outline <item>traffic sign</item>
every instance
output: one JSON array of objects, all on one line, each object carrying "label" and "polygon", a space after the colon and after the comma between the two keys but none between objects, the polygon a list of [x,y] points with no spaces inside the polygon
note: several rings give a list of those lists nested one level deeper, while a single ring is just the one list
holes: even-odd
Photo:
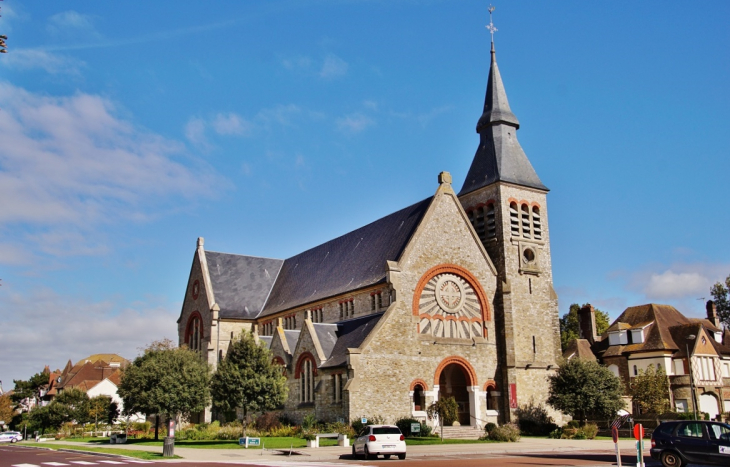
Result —
[{"label": "traffic sign", "polygon": [[614,443],[618,443],[619,437],[619,435],[618,428],[614,426],[611,430],[612,438]]},{"label": "traffic sign", "polygon": [[642,440],[644,436],[644,429],[642,424],[636,424],[634,427],[633,433],[636,440]]}]

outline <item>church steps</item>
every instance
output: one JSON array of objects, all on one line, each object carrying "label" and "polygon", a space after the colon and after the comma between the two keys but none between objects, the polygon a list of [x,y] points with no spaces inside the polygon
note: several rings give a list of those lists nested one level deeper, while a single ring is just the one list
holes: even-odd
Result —
[{"label": "church steps", "polygon": [[[483,430],[473,426],[444,426],[443,429],[443,439],[477,439],[484,434]],[[440,434],[441,427],[433,431],[437,434]]]}]

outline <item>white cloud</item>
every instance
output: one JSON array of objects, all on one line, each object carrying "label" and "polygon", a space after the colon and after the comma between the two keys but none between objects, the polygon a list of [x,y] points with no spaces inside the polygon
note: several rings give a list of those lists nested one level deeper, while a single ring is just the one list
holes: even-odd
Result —
[{"label": "white cloud", "polygon": [[74,58],[38,49],[14,49],[10,48],[7,54],[3,54],[3,60],[0,60],[0,64],[11,69],[24,70],[41,69],[51,74],[64,74],[77,76],[80,75],[80,70],[85,67],[85,62],[79,60]]},{"label": "white cloud", "polygon": [[347,74],[348,68],[348,64],[344,60],[333,54],[329,54],[325,59],[321,69],[318,75],[323,78],[333,78],[343,76]]},{"label": "white cloud", "polygon": [[707,294],[712,284],[712,280],[697,272],[676,272],[668,270],[661,273],[657,273],[651,274],[643,291],[648,297],[665,298],[678,298],[690,295],[700,296],[703,294]]},{"label": "white cloud", "polygon": [[252,133],[253,126],[251,123],[234,113],[229,113],[225,114],[219,113],[215,117],[211,123],[212,127],[218,134],[225,135],[233,135],[248,136]]},{"label": "white cloud", "polygon": [[177,342],[177,331],[176,326],[177,312],[172,311],[170,305],[158,303],[136,303],[117,311],[113,301],[91,302],[71,296],[62,296],[48,289],[38,289],[26,295],[19,293],[5,293],[0,300],[0,308],[13,311],[3,315],[3,324],[0,328],[0,340],[3,344],[4,359],[0,359],[0,379],[12,386],[12,379],[25,379],[42,370],[45,365],[49,365],[51,369],[62,368],[68,359],[75,361],[96,353],[115,353],[132,360],[138,353],[137,349],[153,341],[168,337]]},{"label": "white cloud", "polygon": [[185,136],[187,140],[197,147],[206,151],[210,150],[212,147],[208,141],[205,133],[206,129],[206,121],[197,117],[191,117],[186,124],[184,130]]},{"label": "white cloud", "polygon": [[270,128],[274,123],[283,126],[288,126],[292,125],[292,121],[294,116],[301,114],[301,108],[293,104],[287,105],[279,105],[269,108],[263,109],[257,113],[256,120],[262,123],[265,127]]},{"label": "white cloud", "polygon": [[78,34],[90,34],[94,36],[98,36],[90,16],[81,14],[73,10],[70,10],[53,15],[49,19],[47,29],[51,34],[58,35],[62,34],[66,35],[69,34],[73,35],[75,39],[78,39]]},{"label": "white cloud", "polygon": [[98,224],[143,219],[152,214],[169,209],[169,203],[177,204],[179,199],[213,195],[212,188],[220,178],[202,163],[189,159],[186,165],[176,159],[184,150],[183,145],[135,127],[132,122],[116,117],[114,103],[99,96],[80,93],[70,97],[52,97],[35,94],[7,83],[0,83],[0,199],[13,201],[0,203],[0,226],[23,225],[30,238],[42,243],[49,241],[49,248],[64,248],[79,240]]},{"label": "white cloud", "polygon": [[359,113],[352,114],[341,117],[336,120],[336,124],[339,130],[348,133],[358,133],[363,131],[368,127],[373,125],[375,121],[366,115]]}]

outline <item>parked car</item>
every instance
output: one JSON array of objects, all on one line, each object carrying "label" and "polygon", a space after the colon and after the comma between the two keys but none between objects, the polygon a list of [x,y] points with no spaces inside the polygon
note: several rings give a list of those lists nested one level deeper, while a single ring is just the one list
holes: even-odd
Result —
[{"label": "parked car", "polygon": [[393,455],[397,455],[399,459],[406,459],[406,445],[404,436],[397,426],[383,425],[371,425],[364,427],[358,436],[354,441],[352,447],[352,454],[354,458],[361,456],[366,459],[373,459],[379,455],[383,455],[387,460]]},{"label": "parked car", "polygon": [[695,463],[709,465],[730,465],[730,425],[724,423],[707,421],[672,421],[662,423],[653,431],[651,442],[651,457],[660,460],[665,467],[682,467],[689,463]]},{"label": "parked car", "polygon": [[8,431],[4,432],[0,432],[0,442],[9,442],[14,443],[23,439],[22,435],[20,432],[12,431]]}]

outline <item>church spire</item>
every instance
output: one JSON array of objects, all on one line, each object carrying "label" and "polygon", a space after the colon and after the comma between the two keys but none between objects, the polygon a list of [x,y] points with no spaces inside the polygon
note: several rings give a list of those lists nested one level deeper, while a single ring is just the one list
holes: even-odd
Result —
[{"label": "church spire", "polygon": [[518,119],[511,110],[496,60],[493,35],[496,30],[491,20],[491,15],[495,8],[490,6],[490,23],[487,27],[492,35],[491,50],[491,61],[483,112],[477,123],[476,131],[480,136],[480,143],[465,181],[459,195],[463,195],[497,182],[506,182],[547,191],[547,187],[542,183],[517,140],[516,133],[520,126]]}]

